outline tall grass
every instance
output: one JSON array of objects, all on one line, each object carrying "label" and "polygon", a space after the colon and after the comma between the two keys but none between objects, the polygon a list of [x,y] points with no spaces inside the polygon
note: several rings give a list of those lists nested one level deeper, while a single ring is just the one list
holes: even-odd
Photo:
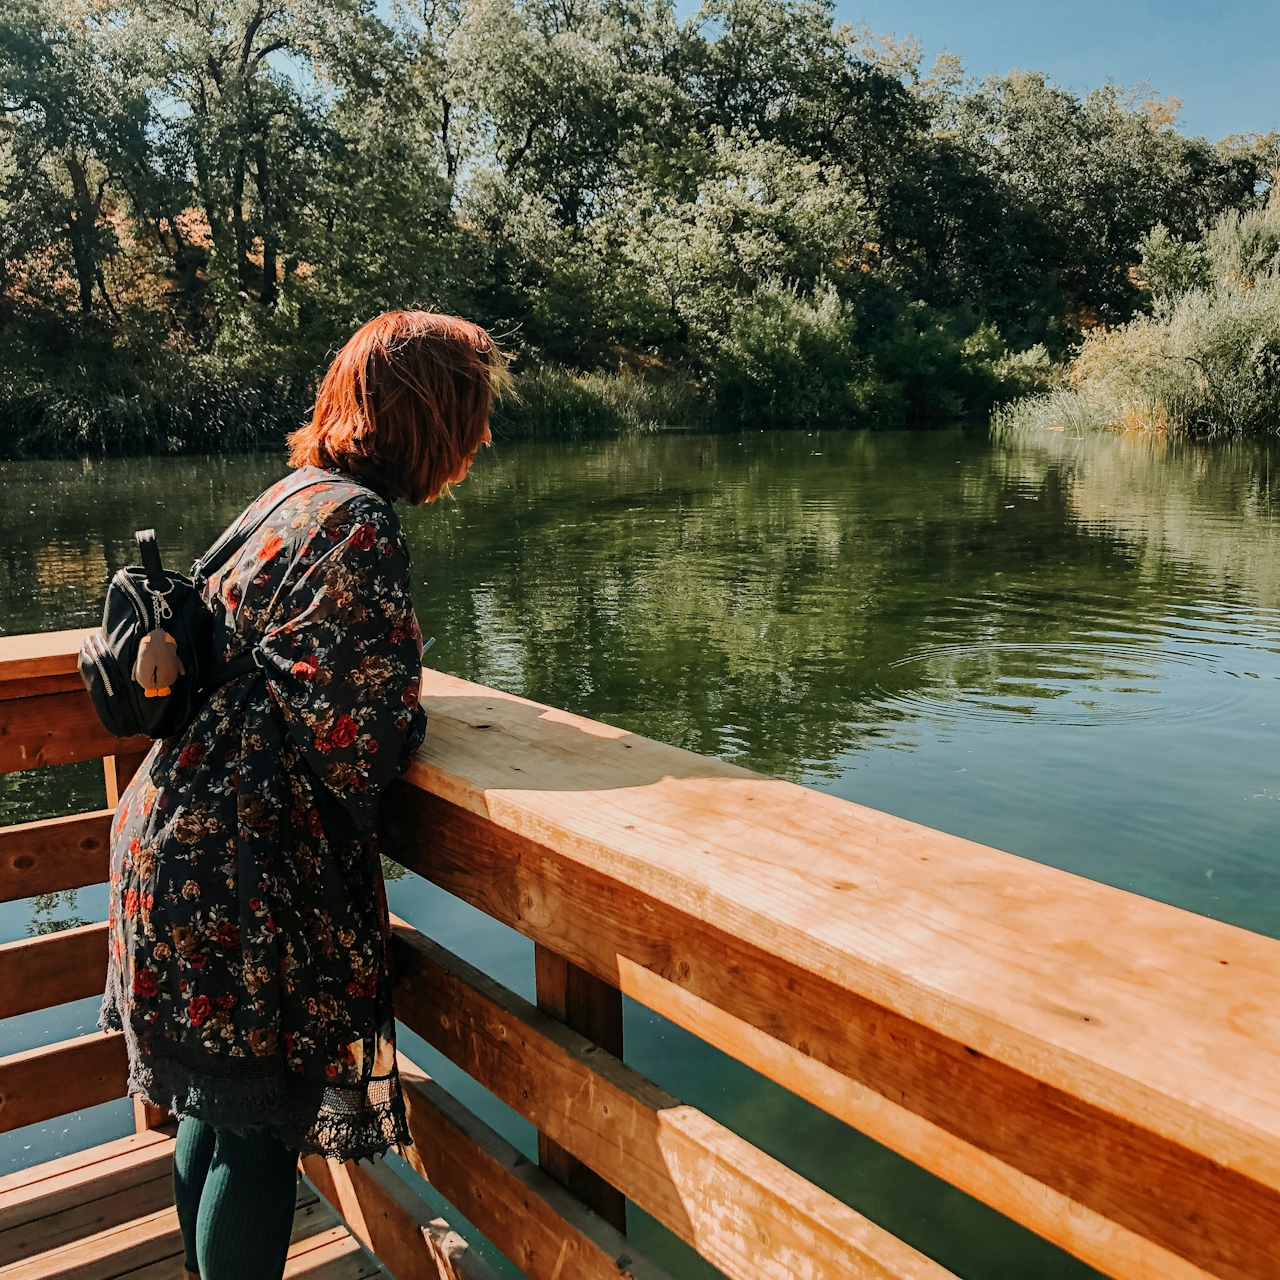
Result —
[{"label": "tall grass", "polygon": [[556,366],[543,366],[516,374],[513,395],[496,404],[492,419],[494,434],[500,438],[578,439],[646,434],[666,430],[695,429],[707,423],[707,405],[694,386],[681,378],[663,375],[649,377],[628,373],[577,373]]},{"label": "tall grass", "polygon": [[0,457],[14,458],[77,455],[126,455],[203,452],[237,452],[279,447],[285,434],[304,419],[314,393],[314,381],[307,373],[239,369],[208,354],[185,355],[161,348],[131,352],[85,344],[61,357],[6,344],[0,359]]},{"label": "tall grass", "polygon": [[[185,356],[161,348],[133,358],[113,349],[82,348],[64,360],[8,346],[0,356],[0,458],[250,451],[281,447],[286,435],[308,417],[321,368],[287,369],[241,365],[207,354]],[[595,373],[579,374],[554,366],[516,373],[512,395],[494,408],[493,427],[498,437],[570,439],[638,434],[704,425],[707,408],[695,387],[680,378]]]},{"label": "tall grass", "polygon": [[1115,329],[1091,331],[1056,387],[996,412],[997,428],[1105,429],[1200,437],[1280,433],[1280,211],[1279,207],[1242,215],[1228,213],[1197,246],[1173,242],[1161,228],[1146,242],[1144,257],[1156,295],[1153,312]]}]

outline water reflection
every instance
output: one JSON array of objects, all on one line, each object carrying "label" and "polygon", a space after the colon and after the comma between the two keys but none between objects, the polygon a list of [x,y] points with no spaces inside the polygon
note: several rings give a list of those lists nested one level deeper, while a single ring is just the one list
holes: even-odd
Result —
[{"label": "water reflection", "polygon": [[[416,604],[438,667],[708,754],[715,754],[1261,931],[1280,934],[1280,880],[1274,872],[1280,784],[1280,558],[1275,533],[1274,445],[1167,446],[1120,438],[983,440],[955,433],[893,436],[773,434],[500,448],[485,457],[454,500],[403,515],[414,554]],[[154,524],[170,564],[187,565],[283,466],[278,457],[0,465],[0,618],[7,633],[95,623],[107,575],[132,557],[132,529]],[[639,1067],[965,1276],[991,1280],[1074,1280],[1092,1273],[690,1039],[632,1009],[627,1052]],[[395,908],[516,987],[528,981],[527,947],[408,876],[391,887]],[[93,763],[0,778],[0,820],[9,822],[102,805],[101,769]],[[105,895],[88,889],[76,901],[11,904],[0,915],[8,937],[105,912]],[[638,1234],[681,1277],[704,1273],[651,1228]]]}]

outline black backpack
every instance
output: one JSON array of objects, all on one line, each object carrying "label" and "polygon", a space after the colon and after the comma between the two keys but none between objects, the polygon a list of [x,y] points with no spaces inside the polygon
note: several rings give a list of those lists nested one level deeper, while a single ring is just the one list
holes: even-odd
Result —
[{"label": "black backpack", "polygon": [[101,629],[86,637],[79,654],[79,670],[101,723],[113,736],[165,738],[178,734],[190,723],[212,688],[260,666],[255,650],[224,664],[213,650],[213,615],[201,598],[205,579],[230,559],[280,504],[324,478],[310,467],[291,476],[276,502],[247,522],[242,514],[193,567],[192,578],[164,569],[153,529],[136,532],[142,566],[118,569],[108,587]]}]

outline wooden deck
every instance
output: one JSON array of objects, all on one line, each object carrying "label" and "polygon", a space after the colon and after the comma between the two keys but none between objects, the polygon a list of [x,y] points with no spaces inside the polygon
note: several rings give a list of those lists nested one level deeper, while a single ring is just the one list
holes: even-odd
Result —
[{"label": "wooden deck", "polygon": [[[173,1138],[156,1131],[145,1131],[0,1178],[0,1280],[115,1280],[124,1276],[144,1280],[183,1280],[183,1255],[172,1184]],[[309,1183],[300,1179],[286,1277],[310,1280],[363,1280],[388,1273],[352,1235]]]},{"label": "wooden deck", "polygon": [[[639,1205],[734,1280],[945,1280],[946,1270],[624,1064],[623,992],[1118,1280],[1276,1280],[1280,1248],[1280,942],[512,696],[426,671],[422,691],[431,726],[422,752],[385,803],[385,849],[411,869],[534,940],[537,1002],[531,1005],[408,926],[395,923],[399,1019],[539,1129],[539,1165],[531,1164],[411,1063],[402,1059],[415,1144],[404,1153],[414,1168],[532,1280],[646,1280],[662,1276],[625,1238],[627,1200]],[[110,810],[145,744],[104,735],[73,675],[78,632],[0,640],[0,772],[105,757],[107,810],[0,830],[0,901],[101,882]],[[397,1280],[480,1275],[485,1271],[385,1166],[364,1169],[310,1162],[305,1172],[347,1229],[351,1259],[362,1241]],[[0,1131],[121,1096],[125,1062],[119,1037],[99,1033],[0,1059]],[[102,988],[105,925],[0,946],[0,1018],[80,998]],[[41,1209],[52,1233],[64,1212],[92,1222],[115,1201],[94,1193],[91,1203]],[[164,1235],[159,1204],[128,1219],[139,1231]],[[143,1205],[152,1180],[133,1173],[117,1194]],[[52,1100],[41,1087],[55,1072],[66,1088]]]}]

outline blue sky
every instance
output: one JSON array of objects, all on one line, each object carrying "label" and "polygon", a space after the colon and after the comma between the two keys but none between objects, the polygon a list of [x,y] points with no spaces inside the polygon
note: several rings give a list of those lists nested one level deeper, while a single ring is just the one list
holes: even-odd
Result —
[{"label": "blue sky", "polygon": [[1076,0],[1072,3],[1001,0],[836,0],[838,15],[845,21],[863,21],[875,32],[920,37],[927,67],[944,47],[960,56],[968,74],[982,77],[1016,67],[1041,70],[1061,84],[1081,92],[1111,80],[1127,85],[1146,80],[1160,97],[1175,96],[1183,100],[1182,129],[1215,140],[1231,133],[1280,129],[1280,0],[1199,0]]}]

